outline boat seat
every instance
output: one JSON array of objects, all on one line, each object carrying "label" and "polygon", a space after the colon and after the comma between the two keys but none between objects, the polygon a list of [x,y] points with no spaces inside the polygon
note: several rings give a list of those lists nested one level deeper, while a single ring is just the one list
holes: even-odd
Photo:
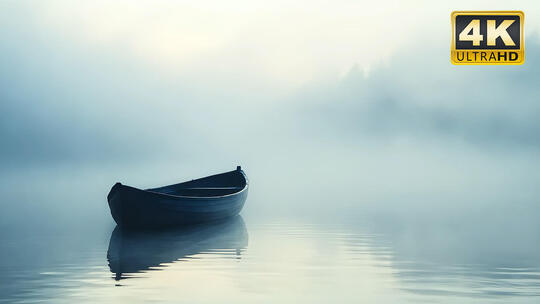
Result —
[{"label": "boat seat", "polygon": [[173,195],[190,196],[205,197],[218,196],[230,194],[237,192],[244,187],[187,187],[185,188],[173,188],[151,189],[154,191],[160,193]]},{"label": "boat seat", "polygon": [[243,188],[241,187],[191,187],[187,188],[183,188],[181,189],[190,190],[200,190],[204,189],[221,190],[238,190]]}]

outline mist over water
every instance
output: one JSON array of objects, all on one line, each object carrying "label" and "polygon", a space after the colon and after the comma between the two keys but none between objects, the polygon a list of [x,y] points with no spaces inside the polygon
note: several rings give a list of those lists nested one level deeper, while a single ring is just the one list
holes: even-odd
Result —
[{"label": "mist over water", "polygon": [[[145,4],[119,13],[117,7],[87,5],[95,18],[67,3],[57,2],[36,9],[24,2],[7,5],[0,12],[0,32],[7,43],[0,44],[0,193],[0,301],[7,302],[183,302],[356,302],[360,300],[385,303],[534,303],[540,294],[539,153],[538,55],[539,43],[534,22],[527,29],[526,64],[513,67],[457,67],[449,65],[447,38],[434,38],[432,47],[420,50],[397,39],[375,43],[377,50],[354,56],[331,45],[351,45],[347,35],[322,35],[333,41],[321,49],[336,56],[303,52],[316,44],[305,28],[294,26],[295,33],[305,33],[304,45],[283,31],[262,37],[242,31],[245,20],[216,5],[198,10],[239,23],[229,32],[221,32],[219,17],[194,33],[170,33],[148,41],[158,29],[186,29],[172,18],[187,8],[173,6],[145,13]],[[116,181],[142,188],[150,188],[231,170],[240,164],[250,179],[250,192],[240,218],[217,225],[153,235],[124,235],[116,230],[105,197]],[[266,11],[259,20],[261,28],[293,28],[298,13],[308,25],[331,33],[343,24],[326,19],[321,23],[295,10],[289,15],[276,8],[276,17]],[[438,17],[433,29],[448,30],[448,11],[429,6]],[[321,3],[311,6],[311,14],[321,16],[326,8]],[[184,36],[192,50],[168,36]],[[348,21],[347,9],[329,8]],[[405,9],[382,5],[381,12]],[[349,25],[349,36],[364,35]],[[286,40],[292,48],[277,48]],[[406,23],[404,29],[419,26]]]},{"label": "mist over water", "polygon": [[[250,159],[242,164],[250,179],[250,193],[242,214],[247,242],[238,239],[239,248],[222,245],[218,239],[231,237],[218,230],[208,237],[198,235],[147,236],[124,251],[136,256],[138,263],[151,264],[148,268],[128,269],[119,282],[107,258],[114,236],[115,225],[110,216],[105,197],[111,185],[117,181],[144,188],[170,183],[235,168],[208,162],[204,166],[158,163],[130,166],[115,165],[84,167],[52,166],[12,173],[2,181],[3,205],[10,210],[2,214],[2,251],[0,266],[3,270],[1,295],[9,302],[44,299],[54,302],[121,302],[160,301],[217,302],[223,300],[241,302],[325,302],[337,297],[345,302],[363,300],[391,303],[401,302],[510,303],[527,303],[539,296],[540,264],[540,228],[537,221],[538,207],[534,181],[538,180],[534,155],[526,153],[490,153],[460,144],[441,146],[404,142],[392,144],[371,143],[371,147],[333,147],[323,150],[323,145],[312,143],[306,150],[272,155],[262,160]],[[208,282],[212,282],[213,293],[207,293]]]}]

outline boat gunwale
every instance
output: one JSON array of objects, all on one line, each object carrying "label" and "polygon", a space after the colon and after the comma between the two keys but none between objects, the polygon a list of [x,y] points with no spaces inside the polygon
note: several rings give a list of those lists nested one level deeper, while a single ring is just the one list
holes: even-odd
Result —
[{"label": "boat gunwale", "polygon": [[[232,196],[237,195],[245,191],[248,187],[249,183],[246,174],[242,171],[244,170],[239,170],[239,171],[243,176],[245,180],[245,184],[244,186],[240,191],[229,194],[227,194],[219,196],[195,196],[175,195],[169,194],[153,191],[145,190],[138,188],[126,185],[120,184],[121,186],[129,188],[148,193],[155,194],[161,196],[175,198],[199,199],[218,199]],[[229,171],[231,173],[236,171],[237,170],[233,171]],[[152,188],[150,189],[154,189],[156,188]],[[168,186],[163,186],[166,187]]]}]

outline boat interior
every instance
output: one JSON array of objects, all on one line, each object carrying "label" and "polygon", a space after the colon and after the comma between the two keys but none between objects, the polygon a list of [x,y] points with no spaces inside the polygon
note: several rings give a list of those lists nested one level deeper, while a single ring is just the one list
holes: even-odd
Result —
[{"label": "boat interior", "polygon": [[177,196],[198,197],[215,197],[233,194],[242,190],[246,187],[247,181],[243,173],[239,167],[237,170],[198,179],[182,183],[156,188],[149,189],[145,190],[148,191]]}]

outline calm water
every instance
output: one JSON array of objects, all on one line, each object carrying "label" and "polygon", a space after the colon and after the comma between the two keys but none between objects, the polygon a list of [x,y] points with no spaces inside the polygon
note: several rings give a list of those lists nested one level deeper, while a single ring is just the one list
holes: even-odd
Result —
[{"label": "calm water", "polygon": [[[533,257],[528,261],[510,261],[495,263],[489,257],[469,264],[398,251],[391,235],[375,233],[370,230],[337,225],[327,226],[307,222],[281,221],[254,222],[239,217],[227,222],[181,230],[147,233],[125,233],[117,228],[104,231],[33,237],[2,240],[3,254],[1,295],[4,302],[32,302],[44,300],[52,302],[185,302],[192,303],[233,301],[237,302],[272,301],[295,302],[326,302],[336,298],[347,303],[362,300],[393,303],[444,302],[462,303],[467,302],[533,303],[540,301],[540,258]],[[454,251],[452,255],[465,255],[469,252]],[[418,244],[418,250],[430,250],[422,244]]]},{"label": "calm water", "polygon": [[16,211],[2,217],[0,264],[0,300],[6,303],[50,302],[55,303],[141,302],[200,303],[274,303],[278,302],[299,303],[357,302],[362,301],[383,303],[540,303],[540,225],[535,221],[524,220],[523,213],[533,218],[537,208],[516,213],[508,212],[502,216],[486,220],[483,212],[469,217],[458,216],[450,219],[444,215],[436,219],[416,212],[410,221],[388,215],[352,216],[328,219],[323,209],[318,215],[298,216],[284,212],[282,208],[268,214],[261,214],[254,206],[270,203],[254,189],[241,216],[228,221],[190,228],[153,232],[129,233],[116,228],[109,215],[104,198],[110,178],[96,180],[96,187],[84,193],[59,191],[68,184],[81,192],[84,184],[68,176],[64,182],[51,183],[36,173],[35,178],[41,181],[31,187],[41,195],[22,195],[29,190],[14,190],[9,181],[4,181],[4,206],[13,203]]}]

